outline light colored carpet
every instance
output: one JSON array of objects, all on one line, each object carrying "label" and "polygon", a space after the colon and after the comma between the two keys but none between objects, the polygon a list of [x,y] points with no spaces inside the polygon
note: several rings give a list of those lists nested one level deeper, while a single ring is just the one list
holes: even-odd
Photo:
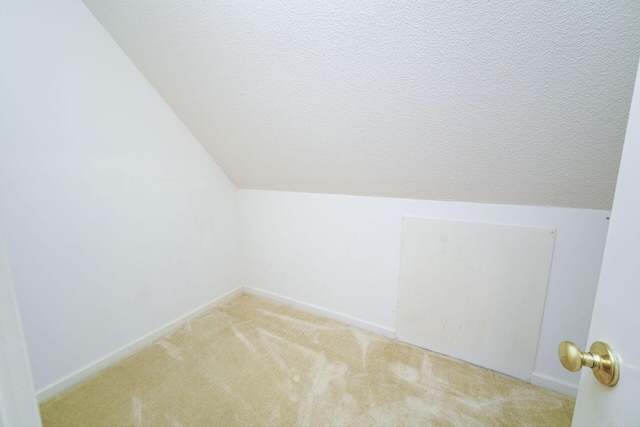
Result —
[{"label": "light colored carpet", "polygon": [[302,426],[431,425],[436,426],[521,425],[570,426],[574,403],[573,399],[491,371],[265,300],[245,294],[199,317],[104,371],[43,403],[41,411],[44,426],[232,426]]}]

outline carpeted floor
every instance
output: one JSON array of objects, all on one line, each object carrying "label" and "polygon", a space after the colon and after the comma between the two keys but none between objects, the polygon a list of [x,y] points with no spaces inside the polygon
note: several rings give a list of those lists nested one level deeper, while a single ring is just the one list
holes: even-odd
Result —
[{"label": "carpeted floor", "polygon": [[41,412],[44,426],[262,426],[366,426],[370,425],[401,426],[415,425],[428,426],[530,425],[551,426],[570,425],[574,404],[573,399],[500,374],[275,303],[245,294],[202,315],[106,370],[41,404]]}]

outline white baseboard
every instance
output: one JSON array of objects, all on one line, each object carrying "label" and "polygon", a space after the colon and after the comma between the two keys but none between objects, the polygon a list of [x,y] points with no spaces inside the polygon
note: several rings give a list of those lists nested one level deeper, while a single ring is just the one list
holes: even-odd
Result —
[{"label": "white baseboard", "polygon": [[[37,393],[38,402],[42,402],[119,361],[160,337],[184,324],[202,313],[233,299],[244,292],[278,302],[308,313],[325,317],[387,337],[395,339],[396,335],[394,330],[330,310],[273,293],[245,286],[229,292],[154,330],[142,337],[79,369],[58,381],[41,389]],[[578,385],[573,383],[544,374],[533,372],[531,380],[532,384],[537,385],[573,397],[577,397]]]},{"label": "white baseboard", "polygon": [[91,376],[126,357],[163,335],[179,327],[200,314],[226,302],[244,293],[241,287],[240,287],[209,302],[174,320],[167,323],[134,341],[120,348],[97,360],[84,366],[53,384],[44,387],[37,392],[37,396],[38,402],[42,402],[70,387]]},{"label": "white baseboard", "polygon": [[[394,339],[396,338],[396,334],[394,330],[359,319],[345,315],[323,308],[270,292],[250,287],[244,286],[243,292],[261,297],[316,315],[325,317],[381,335]],[[577,397],[578,385],[545,374],[533,372],[531,378],[531,383],[569,396]]]},{"label": "white baseboard", "polygon": [[244,286],[243,288],[244,292],[250,294],[265,298],[291,307],[308,313],[332,319],[353,326],[390,338],[395,339],[396,335],[394,330],[359,319],[355,318],[330,310],[310,304],[269,292],[250,287]]},{"label": "white baseboard", "polygon": [[541,373],[533,372],[531,380],[532,384],[536,385],[573,397],[577,397],[578,389],[578,385],[570,382]]}]

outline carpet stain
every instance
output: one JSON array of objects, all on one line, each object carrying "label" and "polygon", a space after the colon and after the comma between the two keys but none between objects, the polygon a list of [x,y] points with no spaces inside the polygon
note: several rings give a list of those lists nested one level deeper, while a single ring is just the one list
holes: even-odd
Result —
[{"label": "carpet stain", "polygon": [[198,426],[202,425],[275,426],[373,425],[396,426],[426,425],[435,426],[516,425],[529,426],[570,426],[575,400],[507,376],[266,300],[245,294],[196,318],[125,359],[41,404],[40,408],[44,426]]}]

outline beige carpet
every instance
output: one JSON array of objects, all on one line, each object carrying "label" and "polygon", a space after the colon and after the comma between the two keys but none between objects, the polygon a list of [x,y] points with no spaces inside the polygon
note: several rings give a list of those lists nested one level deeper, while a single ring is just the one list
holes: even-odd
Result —
[{"label": "beige carpet", "polygon": [[423,426],[534,425],[555,426],[570,425],[574,404],[573,399],[500,374],[332,321],[249,295],[242,296],[204,314],[124,360],[42,404],[41,412],[44,426],[258,426],[317,426],[418,425]]}]

